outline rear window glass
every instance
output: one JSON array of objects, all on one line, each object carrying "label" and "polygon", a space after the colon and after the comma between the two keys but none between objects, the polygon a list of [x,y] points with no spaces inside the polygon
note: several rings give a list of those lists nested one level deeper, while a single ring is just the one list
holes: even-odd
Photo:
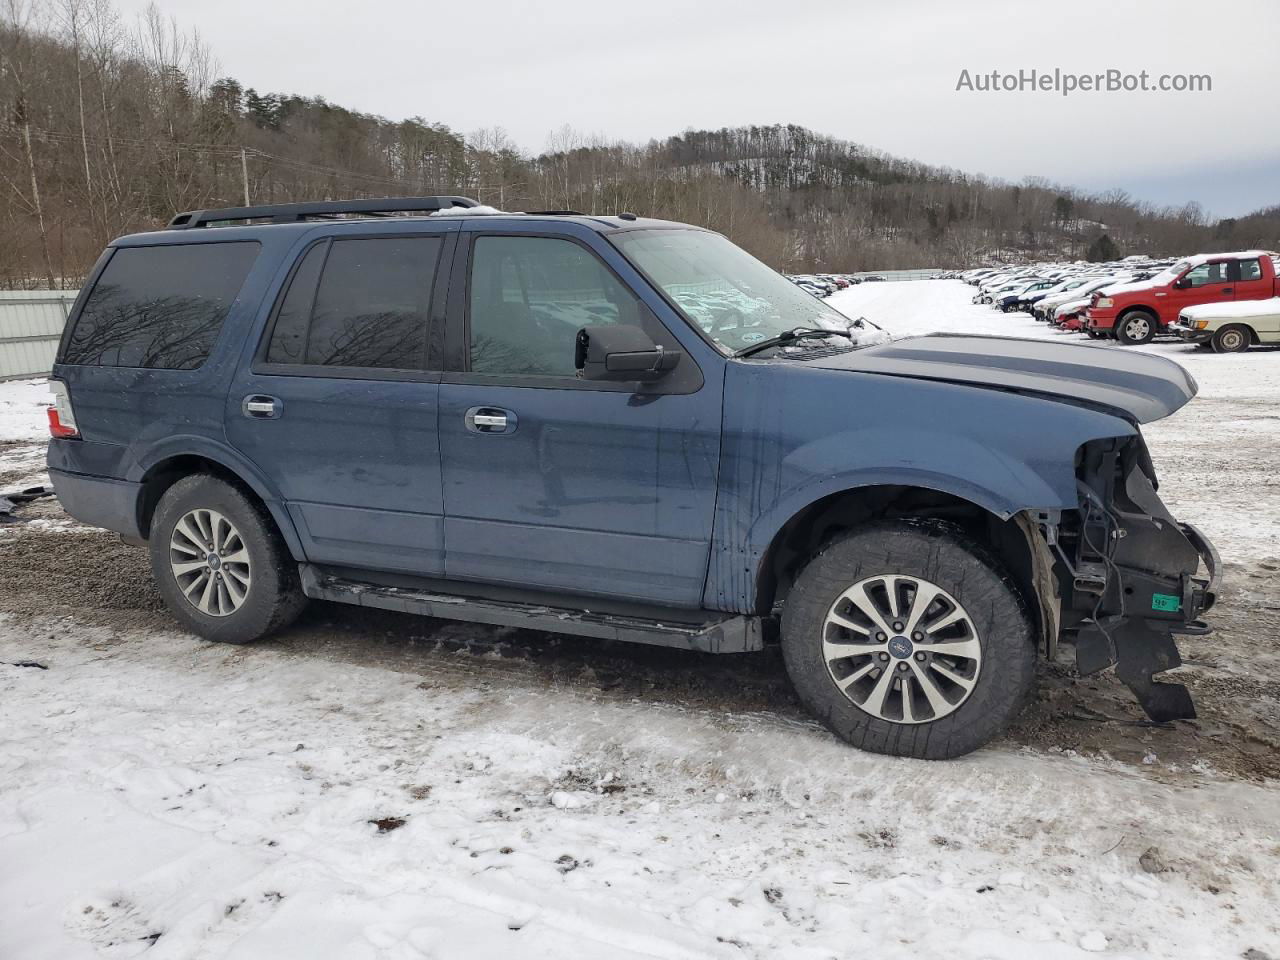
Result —
[{"label": "rear window glass", "polygon": [[419,370],[425,367],[428,319],[435,269],[442,243],[440,237],[344,238],[313,247],[299,266],[280,307],[268,346],[267,362],[315,366]]},{"label": "rear window glass", "polygon": [[230,307],[239,292],[259,250],[259,243],[253,241],[117,248],[93,288],[68,339],[62,362],[71,364],[170,369],[194,369],[207,359]]}]

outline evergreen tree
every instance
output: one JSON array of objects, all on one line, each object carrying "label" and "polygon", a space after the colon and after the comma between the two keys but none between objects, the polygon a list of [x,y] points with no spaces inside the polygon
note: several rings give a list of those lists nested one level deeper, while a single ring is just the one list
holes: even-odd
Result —
[{"label": "evergreen tree", "polygon": [[1092,262],[1110,262],[1120,258],[1120,250],[1106,233],[1098,236],[1089,246],[1086,253],[1086,259]]}]

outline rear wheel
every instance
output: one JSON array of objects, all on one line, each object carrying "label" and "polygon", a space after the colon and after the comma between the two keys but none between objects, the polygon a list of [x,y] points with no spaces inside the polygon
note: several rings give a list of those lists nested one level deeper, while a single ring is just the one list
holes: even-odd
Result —
[{"label": "rear wheel", "polygon": [[1215,332],[1211,341],[1212,347],[1215,352],[1222,353],[1240,352],[1246,350],[1251,342],[1252,338],[1249,330],[1242,325],[1229,325],[1221,328]]},{"label": "rear wheel", "polygon": [[834,543],[808,563],[787,598],[782,621],[782,647],[787,670],[804,704],[839,736],[855,746],[876,753],[945,760],[977,749],[1002,731],[1023,706],[1034,685],[1036,651],[1031,624],[1020,594],[994,560],[956,528],[939,523],[896,521],[869,525]]},{"label": "rear wheel", "polygon": [[246,643],[291,623],[305,606],[296,567],[270,518],[262,508],[231,484],[207,474],[195,474],[178,481],[161,496],[152,522],[149,542],[153,576],[168,608],[184,626],[206,639],[232,643]]},{"label": "rear wheel", "polygon": [[1155,317],[1143,310],[1132,310],[1121,315],[1116,321],[1115,335],[1118,341],[1126,345],[1140,345],[1150,342],[1156,334],[1157,324]]}]

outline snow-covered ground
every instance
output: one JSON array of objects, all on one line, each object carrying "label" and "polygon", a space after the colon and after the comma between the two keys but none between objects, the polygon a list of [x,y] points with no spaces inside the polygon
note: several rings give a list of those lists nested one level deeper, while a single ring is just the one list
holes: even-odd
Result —
[{"label": "snow-covered ground", "polygon": [[[208,645],[171,627],[145,586],[145,561],[91,532],[34,528],[31,521],[1,528],[0,631],[0,958],[388,958],[944,958],[1280,958],[1280,787],[1190,753],[1172,756],[1174,731],[1121,722],[1118,733],[1133,762],[1059,748],[1028,731],[957,762],[931,763],[874,757],[845,747],[793,709],[752,691],[772,662],[624,650],[603,661],[579,642],[547,646],[508,631],[322,609],[280,639],[241,648]],[[1213,535],[1241,577],[1265,572],[1277,547],[1280,351],[1218,357],[1163,345],[1147,348],[1186,362],[1202,385],[1202,398],[1149,433],[1168,499]],[[952,281],[866,284],[833,297],[836,307],[903,333],[942,330],[1052,336],[1042,326],[968,304],[971,288]],[[29,458],[44,421],[37,386],[0,384],[0,440]],[[1268,576],[1231,595],[1244,644],[1275,646],[1280,597]],[[124,571],[107,590],[66,573],[85,556],[83,570]],[[1229,660],[1212,680],[1244,684],[1246,671]],[[1243,737],[1230,750],[1275,750],[1275,744]],[[1242,690],[1274,705],[1275,684]],[[719,677],[716,696],[699,694],[698,677]],[[496,639],[487,655],[453,640]],[[737,696],[734,669],[750,680]]]},{"label": "snow-covered ground", "polygon": [[45,410],[52,402],[46,382],[42,380],[0,382],[0,492],[43,482],[43,447],[48,435],[48,422]]},{"label": "snow-covered ground", "polygon": [[1113,341],[1095,342],[1079,334],[1061,332],[1022,313],[1004,314],[989,306],[970,303],[975,289],[958,280],[864,283],[833,295],[827,302],[852,318],[865,317],[899,336],[937,332],[1044,338],[1107,350],[1139,350],[1164,356],[1185,365],[1201,388],[1197,399],[1172,417],[1143,427],[1162,482],[1160,494],[1176,515],[1204,527],[1225,557],[1252,557],[1280,562],[1280,478],[1266,463],[1280,441],[1280,348],[1255,348],[1240,354],[1220,355],[1175,341],[1160,341],[1141,347],[1122,347]]}]

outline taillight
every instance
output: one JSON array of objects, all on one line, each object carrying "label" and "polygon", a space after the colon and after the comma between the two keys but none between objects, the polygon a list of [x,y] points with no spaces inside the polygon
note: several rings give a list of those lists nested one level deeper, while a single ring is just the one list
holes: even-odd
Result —
[{"label": "taillight", "polygon": [[80,434],[76,422],[67,385],[61,381],[49,380],[49,386],[54,398],[53,404],[47,411],[51,436],[55,438],[78,438]]}]

